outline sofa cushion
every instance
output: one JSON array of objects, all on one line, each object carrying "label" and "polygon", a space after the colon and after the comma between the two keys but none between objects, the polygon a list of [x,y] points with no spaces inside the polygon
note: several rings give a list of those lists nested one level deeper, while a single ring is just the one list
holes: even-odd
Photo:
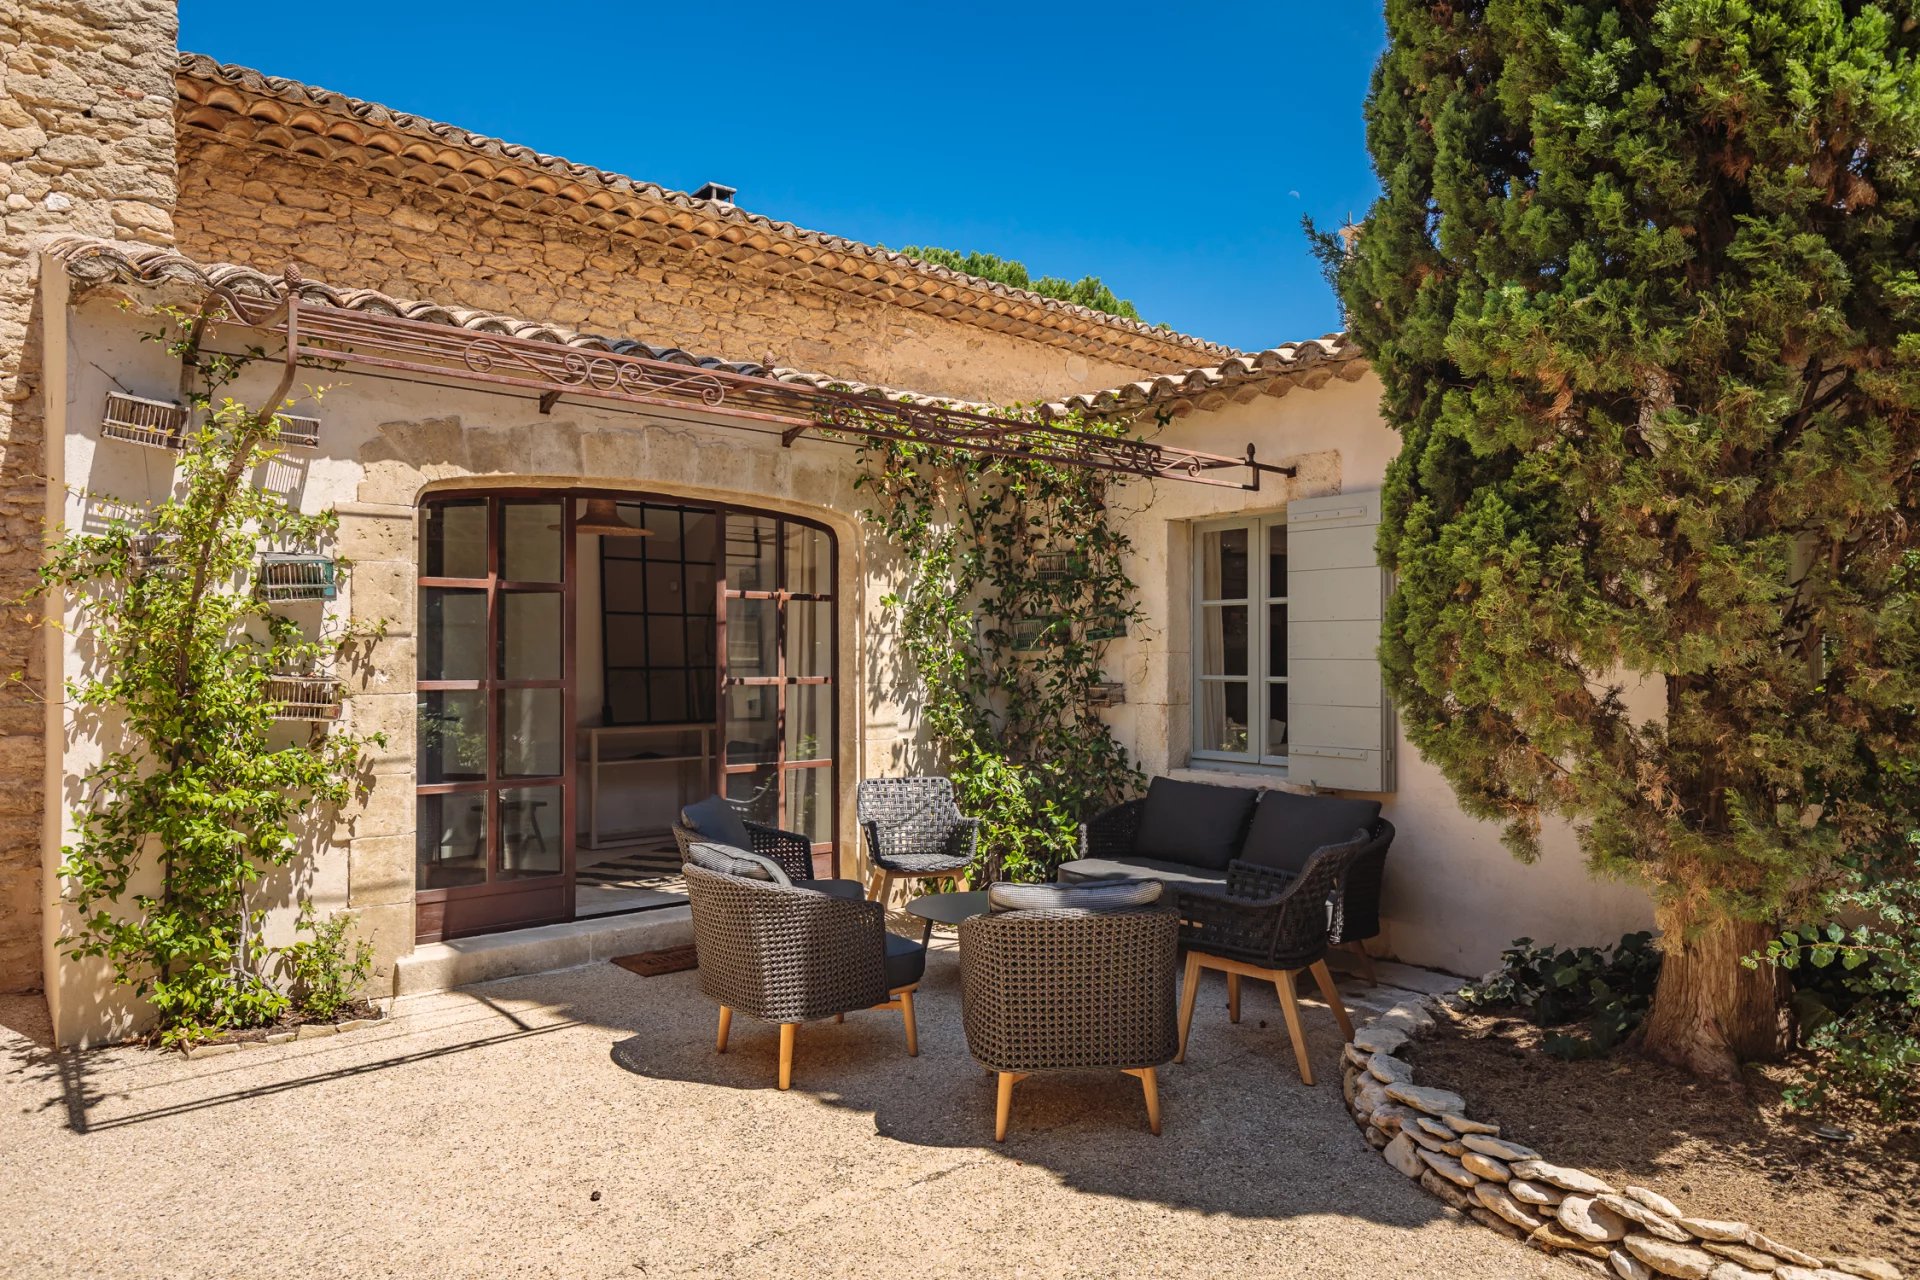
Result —
[{"label": "sofa cushion", "polygon": [[845,879],[813,879],[795,882],[793,887],[837,898],[852,900],[864,900],[866,896],[866,887],[858,881]]},{"label": "sofa cushion", "polygon": [[732,805],[717,794],[705,800],[685,806],[681,812],[682,824],[696,834],[710,841],[743,849],[751,848],[751,840],[744,822]]},{"label": "sofa cushion", "polygon": [[886,986],[890,991],[919,982],[924,973],[925,963],[925,950],[920,942],[887,931],[884,935],[886,948],[884,964]]},{"label": "sofa cushion", "polygon": [[1356,828],[1371,831],[1378,819],[1381,806],[1379,801],[1323,795],[1307,795],[1271,789],[1261,795],[1239,859],[1262,866],[1298,872],[1318,848],[1351,840]]},{"label": "sofa cushion", "polygon": [[1159,881],[1144,879],[1115,879],[1091,881],[1072,881],[1062,884],[1028,884],[1000,882],[988,886],[988,902],[993,911],[1028,910],[1123,910],[1159,902],[1164,888]]},{"label": "sofa cushion", "polygon": [[1133,856],[1220,870],[1239,855],[1257,793],[1241,787],[1179,781],[1157,776],[1150,783],[1131,852]]},{"label": "sofa cushion", "polygon": [[689,862],[710,871],[787,886],[792,882],[785,871],[773,860],[741,848],[735,848],[713,842],[702,842],[689,845],[687,856]]},{"label": "sofa cushion", "polygon": [[1063,883],[1120,879],[1153,880],[1177,890],[1185,888],[1219,888],[1225,886],[1226,872],[1145,858],[1089,858],[1062,863],[1058,869],[1056,878]]}]

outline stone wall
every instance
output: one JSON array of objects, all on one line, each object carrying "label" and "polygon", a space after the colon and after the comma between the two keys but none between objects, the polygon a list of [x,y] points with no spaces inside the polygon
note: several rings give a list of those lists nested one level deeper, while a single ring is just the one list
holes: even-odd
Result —
[{"label": "stone wall", "polygon": [[[171,240],[175,179],[174,146],[176,7],[172,0],[0,0],[0,258],[0,600],[16,600],[30,587],[39,560],[44,506],[44,418],[35,245],[50,235],[72,232],[165,244]],[[0,993],[34,989],[41,984],[41,835],[45,786],[44,711],[41,702],[9,690],[0,701]],[[0,628],[0,680],[24,671],[33,687],[41,684],[38,632],[9,618]]]},{"label": "stone wall", "polygon": [[1152,371],[1077,354],[1061,347],[781,278],[695,250],[664,247],[434,189],[358,167],[229,142],[216,133],[189,125],[179,134],[180,193],[176,222],[181,251],[204,262],[236,262],[276,274],[291,259],[311,277],[338,285],[371,287],[398,297],[487,310],[734,359],[759,360],[770,352],[781,365],[998,404],[1115,386]]}]

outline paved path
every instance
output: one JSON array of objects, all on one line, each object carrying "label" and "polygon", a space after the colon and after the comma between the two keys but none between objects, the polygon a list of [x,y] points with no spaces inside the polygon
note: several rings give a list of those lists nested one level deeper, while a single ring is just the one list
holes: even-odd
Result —
[{"label": "paved path", "polygon": [[1164,1069],[1165,1137],[1147,1134],[1136,1081],[1116,1075],[1031,1079],[1019,1087],[1009,1142],[991,1142],[993,1083],[964,1053],[954,954],[937,951],[921,993],[921,1057],[906,1058],[897,1015],[866,1013],[802,1030],[793,1092],[773,1090],[775,1033],[742,1020],[727,1056],[712,1053],[714,1014],[689,973],[645,979],[605,964],[406,1000],[387,1024],[343,1036],[194,1060],[132,1048],[54,1055],[23,1034],[19,1002],[0,1038],[0,1276],[55,1277],[902,1277],[1568,1277],[1572,1270],[1450,1216],[1367,1149],[1340,1105],[1332,1020],[1317,1006],[1306,1011],[1322,1083],[1303,1089],[1294,1073],[1272,993],[1248,986],[1241,1026],[1227,1024],[1220,978],[1205,987],[1188,1064]]}]

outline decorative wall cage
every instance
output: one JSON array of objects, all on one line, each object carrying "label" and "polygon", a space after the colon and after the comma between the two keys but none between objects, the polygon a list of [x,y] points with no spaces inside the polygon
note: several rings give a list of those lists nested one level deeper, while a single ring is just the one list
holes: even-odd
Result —
[{"label": "decorative wall cage", "polygon": [[1009,643],[1015,652],[1036,652],[1052,644],[1050,632],[1060,619],[1048,616],[1017,619],[1008,629]]},{"label": "decorative wall cage", "polygon": [[130,534],[128,541],[129,567],[135,577],[156,573],[171,573],[176,567],[180,535],[175,532],[144,530]]},{"label": "decorative wall cage", "polygon": [[101,423],[102,436],[149,447],[177,452],[183,450],[189,409],[179,404],[149,399],[113,391],[107,395]]},{"label": "decorative wall cage", "polygon": [[336,676],[292,673],[275,673],[269,676],[266,686],[267,697],[278,705],[273,717],[277,721],[306,722],[338,720],[342,714],[341,681]]},{"label": "decorative wall cage", "polygon": [[330,557],[305,554],[263,553],[257,571],[256,590],[260,598],[273,601],[332,600],[337,596],[337,563]]},{"label": "decorative wall cage", "polygon": [[278,440],[281,444],[307,449],[317,448],[321,421],[316,417],[282,413],[277,415],[279,425]]},{"label": "decorative wall cage", "polygon": [[1089,620],[1084,635],[1088,641],[1106,641],[1124,638],[1128,633],[1128,619],[1123,615],[1103,615]]},{"label": "decorative wall cage", "polygon": [[1117,681],[1106,681],[1095,685],[1090,689],[1089,702],[1093,707],[1110,707],[1126,704],[1126,695],[1125,684]]},{"label": "decorative wall cage", "polygon": [[1077,568],[1084,564],[1082,558],[1065,551],[1047,551],[1034,553],[1032,560],[1033,571],[1036,577],[1045,580],[1065,579]]}]

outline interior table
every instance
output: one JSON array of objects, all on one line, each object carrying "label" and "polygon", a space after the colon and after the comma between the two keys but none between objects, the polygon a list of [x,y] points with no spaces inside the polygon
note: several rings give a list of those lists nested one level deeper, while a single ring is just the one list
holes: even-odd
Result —
[{"label": "interior table", "polygon": [[909,914],[924,921],[923,946],[929,944],[934,924],[957,925],[966,920],[987,913],[990,909],[987,890],[964,891],[925,895],[914,899],[906,906]]}]

